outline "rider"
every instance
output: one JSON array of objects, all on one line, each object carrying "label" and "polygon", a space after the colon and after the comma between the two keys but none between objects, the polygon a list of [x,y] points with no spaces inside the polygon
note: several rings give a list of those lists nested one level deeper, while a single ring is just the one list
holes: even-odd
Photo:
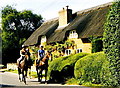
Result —
[{"label": "rider", "polygon": [[43,46],[40,46],[40,50],[38,50],[38,58],[36,60],[36,69],[38,75],[38,71],[40,60],[42,60],[45,54],[45,51],[43,50]]},{"label": "rider", "polygon": [[44,58],[45,52],[43,49],[43,46],[40,46],[40,50],[38,50],[38,59],[42,60],[43,56]]},{"label": "rider", "polygon": [[18,59],[19,63],[19,67],[21,62],[23,59],[24,59],[26,54],[27,54],[26,50],[26,46],[22,45],[22,49],[20,51],[20,58]]},{"label": "rider", "polygon": [[30,60],[30,55],[31,55],[28,47],[26,45],[26,50],[25,48],[26,54],[28,55],[27,59],[28,57]]},{"label": "rider", "polygon": [[38,51],[38,59],[35,61],[38,63],[42,60],[45,54],[45,51],[43,50],[43,46],[40,46],[40,49]]},{"label": "rider", "polygon": [[31,53],[30,55],[29,47],[27,45],[25,51],[26,49],[26,55],[28,63],[27,64],[28,66],[32,66],[33,63],[31,58],[30,57]]}]

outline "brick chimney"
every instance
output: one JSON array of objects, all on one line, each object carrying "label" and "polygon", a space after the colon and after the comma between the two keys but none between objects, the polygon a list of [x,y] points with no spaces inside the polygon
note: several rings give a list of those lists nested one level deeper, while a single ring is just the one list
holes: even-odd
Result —
[{"label": "brick chimney", "polygon": [[72,10],[67,8],[70,6],[66,6],[66,10],[64,7],[60,12],[59,10],[59,26],[62,26],[67,25],[71,20],[72,22]]}]

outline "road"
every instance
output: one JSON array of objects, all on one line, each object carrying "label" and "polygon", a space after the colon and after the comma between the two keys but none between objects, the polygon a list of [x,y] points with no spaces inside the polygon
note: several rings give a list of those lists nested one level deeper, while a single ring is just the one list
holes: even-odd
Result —
[{"label": "road", "polygon": [[27,77],[27,85],[26,85],[22,82],[19,82],[18,78],[18,74],[14,73],[6,72],[0,72],[0,86],[5,87],[11,87],[22,86],[32,86],[39,87],[37,86],[45,87],[49,87],[53,88],[57,86],[58,88],[58,86],[61,87],[67,86],[75,88],[74,87],[76,88],[78,87],[81,88],[89,88],[91,87],[87,87],[77,86],[75,87],[75,85],[68,85],[54,84],[40,84],[37,80],[37,78],[28,79]]}]

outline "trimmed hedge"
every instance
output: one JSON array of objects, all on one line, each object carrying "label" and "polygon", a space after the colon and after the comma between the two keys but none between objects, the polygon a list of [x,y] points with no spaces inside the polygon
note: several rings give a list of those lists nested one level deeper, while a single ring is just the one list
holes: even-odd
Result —
[{"label": "trimmed hedge", "polygon": [[97,53],[91,54],[86,56],[82,58],[77,61],[74,68],[75,70],[74,69],[75,78],[78,79],[79,79],[81,85],[82,84],[86,82],[98,84],[109,84],[111,78],[110,78],[111,76],[109,68],[109,62],[106,57],[104,53],[103,52],[99,52]]},{"label": "trimmed hedge", "polygon": [[74,66],[76,62],[76,61],[85,56],[89,54],[86,53],[78,53],[78,54],[67,56],[62,57],[58,58],[57,58],[53,61],[51,62],[48,68],[48,76],[51,81],[52,79],[52,82],[63,82],[68,78],[70,78],[74,76]]},{"label": "trimmed hedge", "polygon": [[113,77],[112,76],[113,80],[112,78],[113,82],[112,81],[111,85],[117,87],[115,86],[120,86],[120,0],[114,0],[114,1],[107,16],[107,19],[104,26],[103,40],[103,44],[105,55],[106,53],[108,60],[109,58],[110,66],[111,73]]}]

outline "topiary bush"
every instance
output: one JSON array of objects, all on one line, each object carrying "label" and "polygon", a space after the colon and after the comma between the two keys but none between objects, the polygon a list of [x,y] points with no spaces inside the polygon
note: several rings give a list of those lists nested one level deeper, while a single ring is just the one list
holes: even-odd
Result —
[{"label": "topiary bush", "polygon": [[100,83],[104,84],[108,82],[110,77],[109,63],[108,60],[103,52],[99,52],[97,53],[91,54],[84,57],[78,60],[75,65],[74,70],[75,78],[80,80],[80,84],[83,84],[87,82],[97,84],[102,84]]},{"label": "topiary bush", "polygon": [[[110,66],[109,63],[109,61],[108,60],[104,60],[104,64],[103,62],[102,67],[100,74],[100,78],[101,84],[109,86],[107,85],[111,85],[109,84],[114,82],[111,82],[114,80],[111,80],[112,78],[109,66]],[[106,58],[105,57],[105,59],[106,59]]]},{"label": "topiary bush", "polygon": [[65,80],[74,76],[74,66],[76,62],[76,61],[85,56],[89,54],[85,53],[78,53],[78,54],[67,56],[62,57],[58,58],[57,58],[53,61],[51,62],[48,68],[48,76],[50,80],[50,81],[55,82],[64,82]]}]

